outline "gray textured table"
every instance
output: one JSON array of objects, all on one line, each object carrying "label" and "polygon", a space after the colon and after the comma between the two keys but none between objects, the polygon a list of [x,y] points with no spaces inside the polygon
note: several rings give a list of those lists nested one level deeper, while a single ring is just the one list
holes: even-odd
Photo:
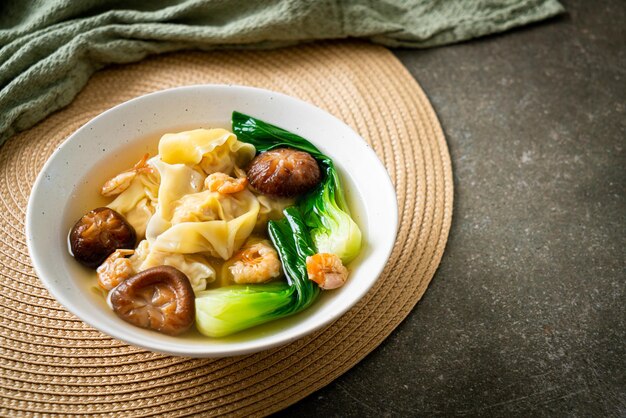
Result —
[{"label": "gray textured table", "polygon": [[598,1],[563,1],[569,15],[542,24],[462,44],[424,51],[394,51],[427,92],[444,128],[453,161],[455,188],[454,220],[443,261],[422,301],[396,331],[361,363],[333,383],[279,414],[284,416],[325,417],[428,416],[436,415],[499,416],[626,416],[626,1]]}]

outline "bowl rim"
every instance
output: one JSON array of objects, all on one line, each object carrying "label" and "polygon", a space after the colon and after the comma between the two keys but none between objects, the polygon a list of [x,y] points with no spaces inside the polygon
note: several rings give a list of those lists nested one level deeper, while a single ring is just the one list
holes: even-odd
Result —
[{"label": "bowl rim", "polygon": [[[155,352],[171,355],[191,357],[224,357],[249,354],[285,345],[312,333],[334,322],[357,304],[371,289],[378,280],[388,262],[396,241],[399,224],[398,219],[398,203],[394,185],[386,168],[369,144],[354,130],[344,122],[330,113],[304,100],[282,93],[262,88],[233,84],[196,84],[165,89],[138,96],[110,108],[91,119],[61,142],[43,165],[31,189],[26,210],[25,235],[30,259],[36,275],[53,297],[66,309],[91,327],[111,337],[129,344]],[[374,277],[353,300],[340,306],[333,314],[316,323],[304,328],[296,330],[294,324],[287,327],[293,329],[292,333],[284,338],[258,345],[250,344],[246,347],[227,350],[205,350],[211,346],[187,346],[183,350],[181,346],[163,347],[170,345],[161,341],[151,340],[162,347],[146,344],[143,339],[137,339],[131,334],[122,334],[117,327],[106,328],[91,316],[86,314],[79,308],[47,277],[47,268],[37,256],[39,252],[34,235],[33,224],[36,215],[34,206],[38,195],[37,191],[41,188],[48,169],[55,164],[56,157],[61,153],[64,147],[89,129],[91,125],[111,114],[136,105],[145,100],[150,100],[157,96],[189,91],[219,89],[223,88],[267,94],[287,100],[296,101],[309,112],[320,113],[346,128],[362,141],[363,147],[359,152],[368,152],[377,166],[377,170],[385,175],[380,179],[385,185],[386,192],[391,193],[389,218],[385,220],[386,226],[391,229],[392,235],[388,242],[375,244],[383,246],[384,261],[379,262],[376,272],[372,272]]]}]

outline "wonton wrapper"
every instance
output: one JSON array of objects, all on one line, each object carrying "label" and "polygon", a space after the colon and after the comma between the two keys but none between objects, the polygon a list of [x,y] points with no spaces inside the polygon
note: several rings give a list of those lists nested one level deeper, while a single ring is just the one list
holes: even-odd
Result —
[{"label": "wonton wrapper", "polygon": [[220,172],[231,175],[235,166],[243,167],[254,158],[256,151],[253,145],[238,141],[234,134],[224,129],[197,129],[178,133],[164,135],[159,142],[159,154],[162,161],[169,164],[176,164],[199,165],[206,174]]},{"label": "wonton wrapper", "polygon": [[145,234],[148,222],[154,213],[157,201],[159,186],[159,179],[157,175],[146,174],[140,173],[132,181],[129,187],[121,193],[107,206],[121,214],[132,225],[136,232],[138,238],[141,239]]},{"label": "wonton wrapper", "polygon": [[216,192],[207,191],[185,196],[178,201],[172,219],[172,226],[157,236],[154,241],[153,248],[162,251],[173,253],[195,253],[206,252],[212,255],[227,260],[238,250],[251,233],[256,223],[259,211],[259,201],[249,190],[245,189],[237,193],[224,195]]},{"label": "wonton wrapper", "polygon": [[295,205],[295,198],[284,198],[270,197],[260,194],[256,196],[260,204],[259,214],[255,226],[255,230],[259,232],[264,232],[266,229],[268,221],[281,219],[284,217],[283,210],[288,207]]},{"label": "wonton wrapper", "polygon": [[206,289],[208,283],[213,282],[216,278],[216,272],[205,257],[195,254],[175,254],[157,251],[150,248],[150,244],[146,239],[139,243],[134,255],[129,258],[136,273],[150,268],[162,265],[175,267],[182,272],[188,277],[194,292],[199,292]]},{"label": "wonton wrapper", "polygon": [[162,219],[168,220],[172,217],[173,203],[185,195],[198,192],[202,189],[205,176],[192,168],[184,164],[169,164],[155,158],[154,164],[158,170],[161,178],[158,194],[159,198],[157,210]]}]

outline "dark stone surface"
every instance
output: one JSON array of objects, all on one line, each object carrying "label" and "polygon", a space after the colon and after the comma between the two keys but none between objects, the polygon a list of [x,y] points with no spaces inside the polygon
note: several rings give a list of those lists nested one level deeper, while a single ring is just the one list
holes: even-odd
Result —
[{"label": "dark stone surface", "polygon": [[395,332],[376,350],[332,384],[282,412],[278,416],[327,417],[426,416],[438,415],[499,416],[626,416],[626,153],[626,1],[563,1],[569,15],[542,24],[454,46],[422,51],[395,51],[428,94],[445,130],[453,162],[455,186],[454,220],[443,261],[424,298]]}]

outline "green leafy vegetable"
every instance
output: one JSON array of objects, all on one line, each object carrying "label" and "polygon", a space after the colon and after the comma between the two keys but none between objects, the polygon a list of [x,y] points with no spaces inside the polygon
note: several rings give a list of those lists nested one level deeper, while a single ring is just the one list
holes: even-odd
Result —
[{"label": "green leafy vegetable", "polygon": [[319,287],[309,279],[306,266],[306,257],[315,255],[315,250],[306,226],[298,208],[294,207],[288,207],[283,212],[285,216],[283,219],[268,222],[268,233],[279,255],[289,283],[295,289],[296,303],[293,309],[297,311],[303,310],[313,302],[319,293]]},{"label": "green leafy vegetable", "polygon": [[307,152],[317,159],[325,175],[320,185],[299,200],[298,205],[304,216],[317,252],[333,253],[340,257],[343,263],[347,264],[357,256],[361,248],[362,236],[359,228],[351,217],[340,179],[331,159],[322,153],[312,144],[307,140],[295,134],[247,115],[233,111],[232,120],[233,131],[241,141],[253,144],[260,152],[279,147],[289,147]]},{"label": "green leafy vegetable", "polygon": [[306,220],[306,224],[311,230],[311,237],[319,253],[335,253],[342,261],[344,265],[348,263],[356,257],[360,251],[362,238],[360,229],[350,216],[338,176],[331,163],[326,169],[326,175],[319,187],[315,189],[299,202],[299,206]]},{"label": "green leafy vegetable", "polygon": [[282,316],[279,312],[291,303],[293,290],[285,283],[243,286],[230,286],[199,292],[195,300],[196,312],[196,326],[201,333],[210,337],[222,337],[260,324]]},{"label": "green leafy vegetable", "polygon": [[291,207],[284,210],[285,218],[277,221],[270,221],[268,228],[269,234],[280,256],[288,283],[273,283],[243,286],[245,285],[230,286],[199,292],[196,299],[196,324],[199,331],[205,335],[212,337],[221,337],[273,320],[294,314],[308,307],[319,295],[319,287],[309,279],[306,269],[306,257],[315,253],[300,212],[297,208]]},{"label": "green leafy vegetable", "polygon": [[279,147],[289,147],[310,153],[319,163],[324,174],[322,182],[312,191],[300,199],[297,205],[284,210],[284,219],[268,222],[268,233],[279,254],[288,283],[273,283],[243,286],[231,286],[200,292],[196,299],[196,324],[201,333],[213,337],[221,337],[273,320],[285,317],[304,310],[316,300],[320,291],[318,286],[307,277],[306,258],[318,252],[336,253],[345,264],[357,255],[361,246],[361,232],[351,217],[339,177],[331,159],[322,153],[306,139],[285,130],[238,112],[233,112],[232,121],[233,130],[240,141],[253,144],[259,152]]},{"label": "green leafy vegetable", "polygon": [[233,131],[237,136],[238,140],[254,145],[258,152],[262,152],[281,147],[288,147],[298,149],[309,153],[318,160],[325,160],[330,161],[330,159],[319,151],[315,146],[305,139],[288,131],[247,115],[234,111],[232,115],[232,125]]}]

